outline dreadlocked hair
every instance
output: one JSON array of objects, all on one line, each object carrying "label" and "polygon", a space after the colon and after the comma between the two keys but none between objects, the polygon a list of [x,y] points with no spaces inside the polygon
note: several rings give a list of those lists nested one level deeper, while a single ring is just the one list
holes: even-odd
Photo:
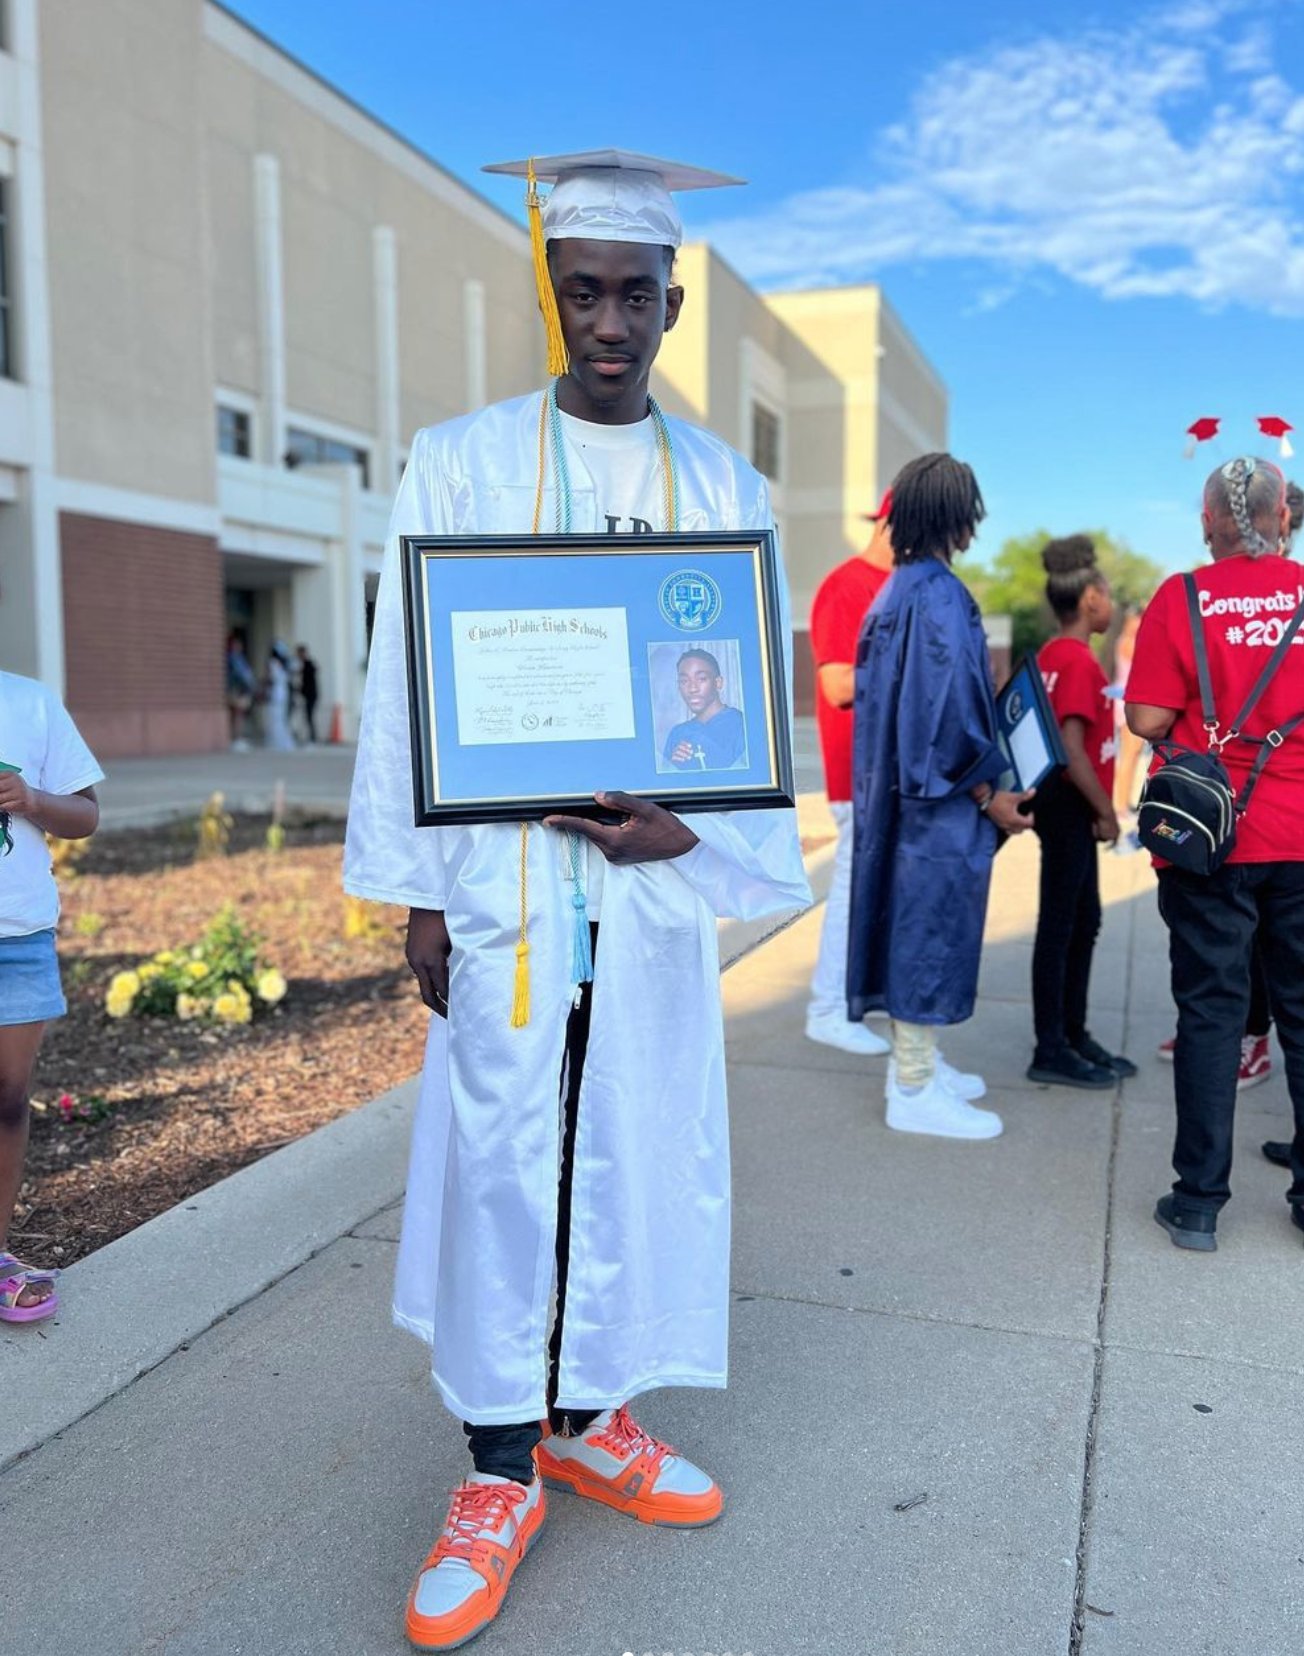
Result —
[{"label": "dreadlocked hair", "polygon": [[1105,578],[1097,566],[1094,542],[1084,533],[1050,540],[1042,549],[1042,562],[1047,573],[1046,596],[1052,610],[1059,620],[1071,620],[1077,615],[1082,598],[1089,588],[1104,585]]},{"label": "dreadlocked hair", "polygon": [[1297,534],[1304,523],[1304,490],[1296,483],[1292,481],[1286,483],[1285,498],[1290,514],[1289,522],[1291,536]]},{"label": "dreadlocked hair", "polygon": [[[1241,456],[1223,465],[1208,478],[1204,492],[1204,507],[1212,544],[1225,555],[1241,550],[1252,556],[1273,554],[1280,550],[1279,514],[1285,501],[1286,484],[1282,472],[1269,461]],[[1271,527],[1271,537],[1262,531],[1261,525]]]},{"label": "dreadlocked hair", "polygon": [[972,467],[946,453],[928,453],[907,463],[892,481],[892,503],[888,518],[895,562],[898,566],[939,556],[949,563],[954,552],[972,535],[986,514],[983,500]]}]

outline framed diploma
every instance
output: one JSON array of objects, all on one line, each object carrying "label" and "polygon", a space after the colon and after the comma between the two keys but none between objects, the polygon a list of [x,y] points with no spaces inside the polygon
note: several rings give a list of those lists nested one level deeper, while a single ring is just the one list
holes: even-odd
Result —
[{"label": "framed diploma", "polygon": [[1068,762],[1058,723],[1055,719],[1035,657],[1023,658],[997,697],[998,742],[1009,763],[1013,779],[1008,785],[1017,792],[1035,789],[1050,775],[1063,768]]},{"label": "framed diploma", "polygon": [[793,762],[775,541],[769,530],[738,533],[462,537],[408,536],[402,540],[415,820],[418,826],[538,819],[557,811],[598,815],[595,790],[626,791],[684,813],[793,805]]}]

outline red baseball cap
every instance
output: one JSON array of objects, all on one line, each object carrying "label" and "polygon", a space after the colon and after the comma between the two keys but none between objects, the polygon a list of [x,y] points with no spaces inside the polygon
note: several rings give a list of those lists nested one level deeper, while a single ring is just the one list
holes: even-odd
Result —
[{"label": "red baseball cap", "polygon": [[867,521],[877,522],[887,517],[891,510],[893,502],[893,496],[891,487],[887,487],[882,497],[876,511],[862,514],[863,518]]}]

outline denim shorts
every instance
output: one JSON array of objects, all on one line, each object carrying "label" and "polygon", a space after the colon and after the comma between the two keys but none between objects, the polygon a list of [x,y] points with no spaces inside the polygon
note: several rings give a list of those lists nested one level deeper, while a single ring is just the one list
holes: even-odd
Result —
[{"label": "denim shorts", "polygon": [[44,1021],[63,1016],[67,1009],[60,981],[54,929],[16,937],[0,937],[0,1026],[12,1026]]}]

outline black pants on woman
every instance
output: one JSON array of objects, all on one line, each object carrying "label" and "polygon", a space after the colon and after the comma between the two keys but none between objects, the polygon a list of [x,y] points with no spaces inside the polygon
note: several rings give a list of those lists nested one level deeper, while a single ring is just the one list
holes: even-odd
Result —
[{"label": "black pants on woman", "polygon": [[[573,1172],[579,1096],[589,1035],[592,1000],[592,983],[585,983],[568,1020],[561,1085],[562,1134],[559,1176],[556,1245],[556,1312],[549,1344],[548,1400],[550,1424],[554,1431],[583,1432],[600,1411],[557,1411],[556,1401],[568,1274]],[[533,1451],[543,1434],[538,1420],[518,1424],[477,1426],[467,1422],[463,1425],[476,1471],[528,1484],[534,1477]],[[598,926],[592,926],[593,953],[596,961]]]},{"label": "black pants on woman", "polygon": [[1032,990],[1037,1062],[1049,1061],[1068,1047],[1075,1048],[1085,1039],[1090,971],[1102,914],[1099,893],[1098,844],[1093,833],[1093,815],[1083,796],[1066,780],[1060,779],[1039,792],[1034,813],[1034,825],[1041,847],[1039,914],[1033,955]]}]

